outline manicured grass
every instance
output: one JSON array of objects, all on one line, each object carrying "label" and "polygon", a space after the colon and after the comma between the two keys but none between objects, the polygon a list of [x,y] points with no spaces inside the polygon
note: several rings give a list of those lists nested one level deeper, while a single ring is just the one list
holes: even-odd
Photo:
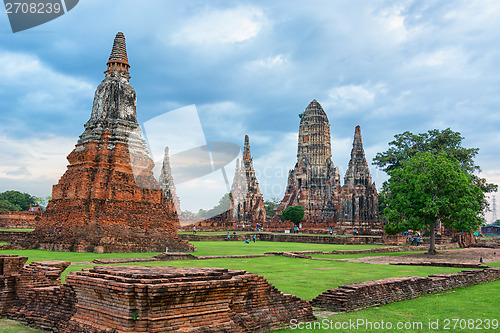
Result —
[{"label": "manicured grass", "polygon": [[[488,283],[482,284],[465,288],[461,288],[431,295],[427,295],[416,299],[392,303],[381,306],[343,314],[330,314],[326,316],[326,322],[328,326],[330,321],[334,323],[355,322],[361,320],[373,323],[390,322],[393,326],[393,330],[381,329],[367,329],[363,324],[355,329],[338,329],[328,330],[301,330],[285,329],[276,332],[324,332],[328,331],[343,332],[384,332],[388,331],[401,332],[472,332],[476,331],[491,332],[498,332],[500,329],[485,329],[484,323],[481,330],[467,327],[460,329],[460,324],[464,325],[467,320],[473,319],[476,326],[481,322],[475,320],[495,319],[500,320],[498,309],[500,294],[500,280]],[[453,322],[445,329],[445,319],[451,320],[453,319],[466,320],[458,323],[457,327],[453,328]],[[395,329],[399,321],[416,329]],[[437,330],[429,329],[429,322],[435,323],[437,320],[439,325]],[[418,323],[422,323],[422,329],[418,329]],[[320,322],[324,318],[319,318]]]},{"label": "manicured grass", "polygon": [[38,332],[42,333],[43,331],[33,329],[13,320],[3,318],[1,319],[0,320],[0,333],[38,333]]},{"label": "manicured grass", "polygon": [[427,252],[425,251],[409,251],[407,252],[398,252],[376,253],[370,253],[348,254],[312,254],[309,256],[316,258],[342,259],[352,259],[365,257],[378,256],[397,256],[409,254],[422,253]]},{"label": "manicured grass", "polygon": [[31,232],[35,230],[34,228],[0,228],[0,231],[7,231],[24,232]]},{"label": "manicured grass", "polygon": [[368,245],[364,244],[360,245],[346,245],[324,244],[299,243],[281,242],[272,242],[258,241],[255,243],[246,244],[242,241],[202,241],[198,242],[191,242],[198,250],[192,254],[199,256],[212,255],[224,255],[247,254],[263,254],[267,252],[298,251],[306,251],[310,250],[319,251],[346,250],[355,250],[370,249],[380,247],[384,247],[379,245]]},{"label": "manicured grass", "polygon": [[[197,256],[218,255],[253,254],[263,254],[267,252],[298,251],[316,250],[321,251],[344,250],[352,250],[369,249],[379,247],[378,245],[339,245],[298,243],[276,242],[262,242],[258,241],[255,243],[245,244],[244,242],[228,241],[201,241],[199,242],[190,242],[198,249],[193,254]],[[135,258],[150,257],[160,252],[148,253],[88,253],[66,252],[60,252],[40,250],[0,250],[0,254],[15,254],[28,257],[28,263],[32,261],[55,260],[65,260],[73,262],[84,262],[96,259],[125,258]]]},{"label": "manicured grass", "polygon": [[270,256],[256,258],[234,259],[219,259],[160,262],[131,263],[131,265],[152,266],[197,267],[216,267],[243,270],[264,276],[269,282],[285,293],[292,294],[304,299],[309,300],[329,289],[335,288],[340,285],[399,276],[425,276],[438,273],[449,273],[458,272],[463,269],[452,268],[412,266],[404,267],[389,265],[376,265],[360,263],[352,263],[329,261],[321,261],[315,260]]},{"label": "manicured grass", "polygon": [[1,250],[0,255],[5,254],[15,254],[21,256],[25,256],[29,258],[27,263],[34,261],[57,260],[61,260],[75,262],[82,262],[91,261],[94,259],[125,258],[129,258],[150,257],[154,255],[159,254],[159,252],[151,253],[88,253],[66,252],[61,252],[41,250]]}]

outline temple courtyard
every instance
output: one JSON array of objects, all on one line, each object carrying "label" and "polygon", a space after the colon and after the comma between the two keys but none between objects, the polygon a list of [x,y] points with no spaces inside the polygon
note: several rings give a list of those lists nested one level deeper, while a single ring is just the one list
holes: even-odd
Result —
[{"label": "temple courtyard", "polygon": [[[214,267],[251,272],[263,277],[280,291],[310,301],[325,291],[341,286],[382,279],[411,277],[425,277],[436,274],[455,274],[467,269],[462,267],[441,267],[455,264],[478,265],[482,256],[485,266],[500,267],[499,249],[484,248],[450,249],[443,250],[431,260],[425,253],[425,248],[406,247],[394,252],[396,248],[383,245],[347,245],[257,241],[249,244],[238,241],[196,241],[190,243],[197,248],[190,260],[145,261],[161,253],[91,253],[57,252],[42,250],[1,250],[0,255],[17,255],[30,258],[26,263],[53,260],[72,261],[61,275],[64,284],[69,273],[95,267],[127,266],[160,267]],[[445,321],[455,318],[480,320],[497,319],[500,280],[460,288],[456,288],[435,293],[421,295],[413,299],[382,305],[370,305],[366,308],[344,313],[312,307],[319,323],[343,323],[351,321],[378,323],[382,321],[416,326],[407,332],[426,332],[431,322],[439,321],[442,328]],[[8,319],[1,319],[0,332],[37,332]],[[310,330],[292,323],[278,332],[291,332],[295,331],[320,332],[325,329]],[[359,328],[345,332],[376,332],[380,329]],[[431,261],[439,265],[430,266]]]}]

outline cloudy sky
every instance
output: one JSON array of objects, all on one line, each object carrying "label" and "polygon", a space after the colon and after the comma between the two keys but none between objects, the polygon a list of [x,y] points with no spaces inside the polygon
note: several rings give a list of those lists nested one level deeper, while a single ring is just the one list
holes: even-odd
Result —
[{"label": "cloudy sky", "polygon": [[[265,198],[282,197],[288,171],[295,163],[299,115],[313,98],[322,104],[331,122],[333,159],[343,176],[348,162],[355,125],[361,125],[366,155],[370,165],[375,153],[385,151],[394,134],[410,131],[420,133],[434,128],[458,130],[465,138],[464,146],[481,148],[477,160],[489,182],[500,184],[499,148],[500,142],[500,1],[279,1],[140,1],[84,0],[65,15],[43,25],[13,34],[6,14],[0,14],[0,190],[16,189],[40,196],[50,195],[51,185],[57,183],[67,164],[65,157],[72,149],[90,115],[94,90],[101,80],[116,32],[122,31],[126,37],[132,84],[138,95],[138,119],[142,123],[176,109],[195,104],[205,141],[233,142],[242,145],[245,133],[249,135],[256,169]],[[372,175],[378,187],[387,176],[372,166]]]}]

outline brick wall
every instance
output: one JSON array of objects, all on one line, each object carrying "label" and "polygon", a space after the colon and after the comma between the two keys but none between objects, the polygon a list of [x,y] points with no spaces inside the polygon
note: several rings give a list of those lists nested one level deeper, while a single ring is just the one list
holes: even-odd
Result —
[{"label": "brick wall", "polygon": [[[346,237],[332,237],[324,235],[311,235],[291,234],[279,233],[281,234],[260,233],[256,233],[256,241],[285,242],[314,243],[323,244],[383,244],[381,236],[368,236]],[[182,234],[181,233],[180,238],[190,241],[223,241],[227,240],[227,235],[204,235]],[[251,239],[251,236],[255,233],[249,233],[233,235],[230,231],[230,241],[243,241],[247,238]]]},{"label": "brick wall", "polygon": [[38,220],[39,220],[40,213],[35,212],[21,211],[16,211],[12,212],[0,212],[0,228],[35,228]]},{"label": "brick wall", "polygon": [[0,262],[3,273],[0,277],[0,314],[13,319],[17,319],[41,329],[58,332],[109,332],[113,331],[128,332],[192,331],[215,332],[261,332],[283,327],[293,318],[305,321],[315,320],[310,304],[294,296],[281,293],[260,276],[242,271],[214,268],[195,268],[116,266],[97,267],[69,274],[66,284],[61,285],[60,275],[70,263],[61,261],[34,262],[24,267],[27,257],[0,256]]},{"label": "brick wall", "polygon": [[381,280],[364,282],[341,286],[335,289],[328,290],[310,301],[311,305],[317,307],[339,312],[348,312],[374,306],[415,298],[421,295],[439,292],[460,287],[464,287],[486,282],[494,281],[500,279],[500,268],[487,268],[482,270],[466,270],[458,273],[450,274],[441,274],[431,275],[427,277],[411,277],[389,278]]},{"label": "brick wall", "polygon": [[103,330],[119,329],[125,332],[181,331],[201,329],[205,332],[261,332],[285,326],[293,317],[302,320],[315,320],[310,304],[294,296],[281,293],[260,276],[242,271],[214,268],[106,266],[71,273],[66,279],[69,285],[73,287],[77,295],[76,313],[70,321],[69,328],[75,331],[86,329],[94,333],[96,328]]}]

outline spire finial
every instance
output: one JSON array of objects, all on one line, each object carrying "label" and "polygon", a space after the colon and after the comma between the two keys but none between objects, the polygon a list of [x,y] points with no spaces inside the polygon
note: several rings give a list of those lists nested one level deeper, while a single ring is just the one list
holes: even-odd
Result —
[{"label": "spire finial", "polygon": [[250,147],[249,142],[249,136],[247,135],[245,135],[245,140],[244,147],[243,158],[244,160],[249,159],[251,159]]},{"label": "spire finial", "polygon": [[112,72],[127,73],[128,75],[130,66],[128,62],[126,47],[126,43],[125,38],[122,32],[118,32],[115,37],[112,50],[109,59],[107,63],[107,69],[104,73],[108,74]]}]

